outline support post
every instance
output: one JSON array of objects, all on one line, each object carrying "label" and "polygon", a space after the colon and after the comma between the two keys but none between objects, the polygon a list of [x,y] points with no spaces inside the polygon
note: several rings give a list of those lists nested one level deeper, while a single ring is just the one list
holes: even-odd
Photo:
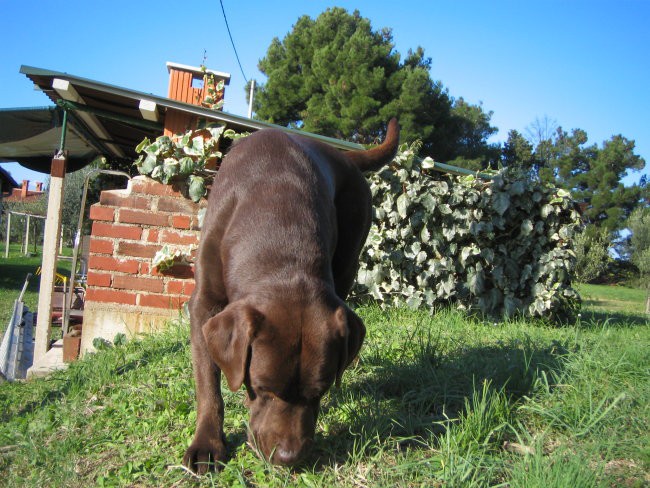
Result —
[{"label": "support post", "polygon": [[27,255],[29,252],[29,236],[31,220],[31,215],[28,214],[26,217],[26,223],[25,238],[24,253],[22,254]]},{"label": "support post", "polygon": [[252,119],[253,111],[253,102],[255,87],[255,80],[251,78],[251,83],[250,87],[249,98],[248,119]]},{"label": "support post", "polygon": [[11,219],[12,215],[10,211],[7,214],[7,224],[6,241],[5,254],[5,258],[8,258],[9,254],[10,237],[11,223]]},{"label": "support post", "polygon": [[34,355],[34,363],[43,358],[49,349],[50,335],[51,335],[52,297],[56,272],[58,248],[61,232],[61,223],[64,181],[67,159],[65,153],[60,152],[52,161],[47,217],[45,222],[44,241],[42,255],[42,260],[36,333]]}]

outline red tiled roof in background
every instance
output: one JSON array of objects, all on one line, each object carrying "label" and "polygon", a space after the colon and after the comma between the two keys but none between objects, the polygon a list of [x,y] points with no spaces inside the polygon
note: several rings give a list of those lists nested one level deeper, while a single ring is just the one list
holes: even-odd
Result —
[{"label": "red tiled roof in background", "polygon": [[3,200],[6,202],[29,202],[36,201],[45,194],[42,181],[35,184],[36,188],[35,190],[29,190],[29,180],[23,180],[21,188],[13,188],[11,194],[7,196],[5,196]]}]

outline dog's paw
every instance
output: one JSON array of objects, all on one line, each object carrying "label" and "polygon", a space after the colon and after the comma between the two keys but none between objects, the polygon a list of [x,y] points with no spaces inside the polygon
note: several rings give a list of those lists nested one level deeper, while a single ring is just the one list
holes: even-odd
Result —
[{"label": "dog's paw", "polygon": [[201,436],[197,435],[192,443],[188,448],[183,458],[183,464],[194,473],[202,475],[210,471],[217,471],[221,470],[226,459],[226,450],[224,440],[212,437]]}]

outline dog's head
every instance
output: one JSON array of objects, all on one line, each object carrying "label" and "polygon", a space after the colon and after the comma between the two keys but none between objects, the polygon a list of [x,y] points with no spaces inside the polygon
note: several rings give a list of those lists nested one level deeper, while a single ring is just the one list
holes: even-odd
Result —
[{"label": "dog's head", "polygon": [[230,389],[236,392],[244,383],[247,389],[250,414],[249,439],[266,458],[277,464],[291,465],[299,461],[312,445],[321,398],[334,382],[339,382],[343,372],[358,354],[365,335],[365,328],[360,318],[343,304],[333,308],[320,306],[296,307],[256,307],[244,302],[234,302],[203,325],[203,332],[211,357],[224,374]]}]

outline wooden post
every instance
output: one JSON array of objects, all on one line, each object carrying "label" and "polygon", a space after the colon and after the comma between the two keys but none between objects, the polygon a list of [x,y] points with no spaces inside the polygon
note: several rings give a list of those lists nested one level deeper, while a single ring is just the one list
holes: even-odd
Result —
[{"label": "wooden post", "polygon": [[5,254],[5,258],[8,258],[9,254],[10,237],[11,223],[11,216],[12,216],[11,212],[7,212],[7,226],[6,241]]},{"label": "wooden post", "polygon": [[31,220],[31,215],[28,214],[26,217],[26,227],[25,234],[24,255],[27,255],[29,251],[29,235]]},{"label": "wooden post", "polygon": [[61,223],[64,181],[67,159],[65,154],[59,154],[52,159],[47,216],[45,223],[44,237],[39,295],[37,323],[34,351],[34,363],[44,357],[50,345],[52,307],[53,309],[52,297],[57,264],[58,248],[61,232]]}]

